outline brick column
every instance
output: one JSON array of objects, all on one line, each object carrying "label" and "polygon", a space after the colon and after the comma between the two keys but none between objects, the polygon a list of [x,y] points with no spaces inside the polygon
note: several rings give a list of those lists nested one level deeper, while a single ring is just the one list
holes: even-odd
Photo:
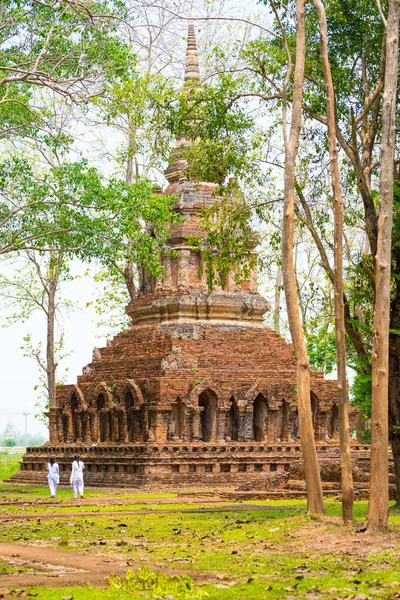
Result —
[{"label": "brick column", "polygon": [[92,413],[93,425],[93,441],[97,442],[98,441],[100,436],[99,433],[99,412],[96,411]]},{"label": "brick column", "polygon": [[145,289],[145,274],[144,269],[142,265],[138,265],[137,269],[138,273],[139,286],[139,293],[144,293]]},{"label": "brick column", "polygon": [[246,408],[241,406],[239,408],[238,406],[239,413],[239,417],[238,436],[238,441],[246,441]]},{"label": "brick column", "polygon": [[188,276],[190,250],[180,250],[178,258],[178,289],[187,289],[189,285]]},{"label": "brick column", "polygon": [[275,409],[269,408],[268,411],[267,431],[266,434],[265,439],[275,443],[277,438],[279,434],[279,409]]},{"label": "brick column", "polygon": [[58,443],[63,443],[63,419],[62,414],[58,414],[60,415],[57,415],[57,422],[56,429],[57,427],[57,432],[56,441],[58,438]]},{"label": "brick column", "polygon": [[244,420],[244,441],[252,441],[253,439],[253,406],[251,405],[252,406],[247,406],[245,409]]},{"label": "brick column", "polygon": [[194,407],[193,410],[192,431],[192,437],[193,441],[200,441],[201,435],[201,420],[200,416],[202,411],[204,411],[204,407]]},{"label": "brick column", "polygon": [[113,425],[113,432],[112,441],[114,442],[118,442],[119,440],[119,427],[118,416],[118,412],[115,408],[112,413]]},{"label": "brick column", "polygon": [[87,410],[85,410],[82,414],[82,419],[84,420],[85,424],[85,432],[83,441],[86,443],[90,442],[91,438],[90,425],[90,419]]},{"label": "brick column", "polygon": [[[74,442],[78,443],[82,441],[81,436],[81,430],[82,432],[81,423],[81,411],[74,411],[73,413],[72,411],[71,419],[73,427],[73,436]],[[74,426],[75,423],[75,428]]]},{"label": "brick column", "polygon": [[251,293],[255,293],[258,291],[258,287],[257,268],[253,267],[250,272],[249,283],[249,290]]},{"label": "brick column", "polygon": [[57,427],[58,423],[57,413],[54,412],[50,410],[48,413],[45,413],[49,420],[49,437],[51,442],[57,444],[59,440],[58,431],[59,428]]},{"label": "brick column", "polygon": [[154,442],[167,442],[167,418],[170,411],[170,407],[166,407],[154,406],[149,409],[151,413],[151,428],[154,434]]},{"label": "brick column", "polygon": [[164,289],[169,290],[173,289],[172,268],[172,260],[170,256],[164,256],[163,259],[164,272],[163,273],[163,285]]},{"label": "brick column", "polygon": [[191,412],[190,408],[186,407],[185,406],[184,413],[184,421],[183,432],[182,441],[186,442],[191,440],[191,429],[190,425],[191,421]]},{"label": "brick column", "polygon": [[217,442],[221,442],[225,441],[226,427],[226,415],[227,411],[224,409],[218,411],[217,418],[217,432],[216,439],[217,437]]},{"label": "brick column", "polygon": [[103,417],[105,424],[105,442],[108,442],[112,441],[111,438],[111,429],[110,425],[111,425],[110,421],[111,417],[111,413],[110,409],[102,409],[104,410]]},{"label": "brick column", "polygon": [[73,417],[71,413],[68,413],[68,431],[67,438],[68,442],[70,442],[74,440],[73,423]]},{"label": "brick column", "polygon": [[[121,409],[121,413],[122,431],[120,435],[121,441],[123,442],[127,442],[128,440],[127,416],[125,409]],[[135,441],[137,441],[135,437],[136,433],[135,428],[134,426],[134,437]],[[134,412],[135,418],[137,413],[135,413]],[[136,421],[133,422],[136,424]]]},{"label": "brick column", "polygon": [[[133,411],[133,422],[134,420],[133,429],[133,434],[134,442],[140,442],[144,441],[144,426],[142,429],[141,418],[141,413],[140,408],[135,408],[134,406]],[[128,438],[127,414],[128,413],[124,412],[124,430],[125,440],[129,439]]]}]

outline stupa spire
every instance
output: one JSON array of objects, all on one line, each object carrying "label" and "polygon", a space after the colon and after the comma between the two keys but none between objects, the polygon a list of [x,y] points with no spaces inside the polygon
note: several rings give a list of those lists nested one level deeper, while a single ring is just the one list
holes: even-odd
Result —
[{"label": "stupa spire", "polygon": [[194,25],[190,23],[188,27],[187,46],[185,68],[184,79],[185,83],[189,81],[194,80],[200,81],[200,75],[198,55],[196,39]]}]

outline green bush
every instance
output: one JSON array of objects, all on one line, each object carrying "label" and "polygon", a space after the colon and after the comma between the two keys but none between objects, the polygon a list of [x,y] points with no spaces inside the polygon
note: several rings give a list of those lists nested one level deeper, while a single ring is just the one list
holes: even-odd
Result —
[{"label": "green bush", "polygon": [[8,438],[3,441],[4,446],[7,447],[12,447],[16,446],[16,441],[12,438]]}]

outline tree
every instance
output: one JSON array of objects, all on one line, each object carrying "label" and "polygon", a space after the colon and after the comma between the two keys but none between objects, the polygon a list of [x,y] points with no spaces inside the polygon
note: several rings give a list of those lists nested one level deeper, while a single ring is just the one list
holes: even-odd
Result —
[{"label": "tree", "polygon": [[342,483],[341,487],[342,495],[342,515],[345,523],[351,523],[353,519],[353,504],[354,494],[351,459],[347,384],[345,323],[343,294],[344,296],[343,277],[343,206],[336,136],[335,101],[335,96],[328,53],[327,25],[324,4],[319,0],[313,0],[318,15],[320,26],[320,34],[321,56],[327,91],[327,119],[329,152],[330,156],[332,185],[335,208],[335,236],[334,249],[335,263],[334,292],[336,347],[338,379],[338,397],[341,461]]},{"label": "tree", "polygon": [[5,438],[3,442],[5,447],[15,447],[16,445],[16,441],[12,438]]},{"label": "tree", "polygon": [[[291,123],[289,137],[286,130],[287,116],[287,91],[291,76],[291,64],[290,51],[285,38],[285,33],[283,27],[281,30],[287,58],[287,73],[285,83],[283,99],[283,133],[285,148],[284,201],[284,209],[282,232],[282,271],[290,331],[296,359],[297,369],[297,394],[300,436],[303,455],[304,468],[307,492],[308,512],[318,514],[324,513],[322,490],[313,430],[310,397],[310,374],[308,356],[300,316],[293,255],[294,233],[294,220],[295,166],[298,143],[301,127],[301,118],[305,55],[306,51],[305,42],[305,0],[296,0],[296,58],[294,70],[293,95]],[[271,2],[273,9],[275,5]]]},{"label": "tree", "polygon": [[[95,258],[104,264],[112,264],[121,256],[127,261],[144,265],[152,274],[161,270],[159,256],[168,233],[168,226],[171,216],[170,209],[173,199],[155,194],[153,184],[146,180],[139,180],[130,186],[118,179],[105,180],[96,169],[83,160],[70,162],[62,146],[54,145],[54,136],[49,145],[47,137],[39,147],[42,156],[46,157],[46,165],[38,163],[38,156],[33,160],[16,156],[7,161],[9,178],[4,176],[0,186],[6,208],[17,201],[22,207],[35,207],[34,220],[31,210],[11,211],[6,235],[13,240],[14,247],[21,248],[32,267],[35,278],[25,271],[20,278],[14,279],[3,278],[0,284],[4,295],[17,305],[17,314],[29,315],[32,310],[39,309],[44,313],[46,321],[46,347],[45,358],[41,354],[39,348],[27,341],[30,349],[46,379],[47,394],[50,406],[55,406],[57,353],[62,338],[55,340],[55,324],[60,283],[69,275],[69,261],[74,257],[87,261]],[[18,241],[28,231],[33,222],[39,233],[36,239],[30,239],[31,248]]]},{"label": "tree", "polygon": [[2,433],[1,434],[1,438],[3,442],[7,439],[17,440],[18,438],[18,433],[14,425],[9,421],[8,421]]},{"label": "tree", "polygon": [[52,2],[37,0],[30,2],[23,0],[3,3],[1,14],[0,51],[0,137],[30,134],[42,126],[48,115],[48,111],[35,95],[35,89],[42,88],[56,94],[71,102],[86,102],[90,98],[102,93],[111,79],[121,75],[133,60],[130,50],[123,42],[119,31],[127,15],[126,7],[122,1],[109,2],[97,1],[56,0]]},{"label": "tree", "polygon": [[393,214],[393,183],[396,133],[396,100],[398,76],[398,53],[400,0],[389,0],[389,9],[386,27],[386,57],[384,91],[382,105],[382,131],[380,185],[380,208],[377,237],[374,327],[372,366],[372,410],[371,443],[371,469],[368,520],[368,533],[387,530],[388,526],[388,404],[389,382],[389,334],[391,287],[391,270],[392,250],[391,246]]},{"label": "tree", "polygon": [[8,278],[3,274],[0,279],[0,294],[3,299],[3,303],[8,310],[12,309],[16,311],[7,317],[6,322],[11,324],[21,319],[26,322],[33,312],[38,310],[42,313],[45,320],[45,351],[42,353],[42,341],[33,341],[30,333],[25,334],[23,348],[25,356],[34,358],[39,368],[39,383],[36,387],[41,395],[43,391],[46,407],[55,405],[57,377],[56,372],[63,355],[63,332],[61,327],[56,333],[57,321],[66,309],[71,308],[71,303],[60,297],[60,284],[68,278],[71,278],[69,274],[68,251],[54,248],[45,252],[26,251],[19,258],[20,268],[14,268],[12,276]]},{"label": "tree", "polygon": [[[348,170],[348,187],[356,186],[361,204],[353,213],[357,220],[356,226],[363,228],[366,234],[366,243],[355,269],[367,284],[375,288],[374,258],[376,253],[379,209],[379,194],[375,185],[381,166],[378,154],[378,146],[381,135],[381,99],[385,70],[384,26],[376,3],[352,0],[326,0],[325,5],[327,11],[330,45],[329,51],[337,103],[336,110],[336,136],[341,149],[341,159]],[[321,153],[324,149],[325,129],[328,123],[325,110],[322,70],[317,44],[316,23],[310,8],[306,8],[308,25],[307,30],[306,92],[303,99],[303,109],[313,124],[311,141],[322,140]],[[398,375],[400,362],[400,346],[397,333],[400,327],[400,289],[398,285],[391,299],[391,311],[389,347],[389,406],[390,432],[396,476],[397,498],[400,503],[400,379]],[[247,47],[244,54],[252,73],[257,75],[259,84],[252,93],[281,94],[282,87],[280,73],[285,60],[282,41],[275,37],[273,39],[254,42]],[[362,302],[359,308],[366,307],[366,318],[361,314],[361,310],[352,311],[347,291],[344,300],[346,332],[358,356],[359,381],[363,380],[363,390],[368,392],[368,383],[371,379],[370,334],[368,324],[368,314],[372,310],[368,302]],[[294,46],[294,28],[291,16],[294,3],[290,2],[280,8],[290,47]],[[322,261],[329,277],[334,281],[333,272],[329,264],[323,257],[327,249],[316,240],[319,236],[316,226],[307,218],[307,225],[322,252]],[[398,248],[396,244],[392,249],[395,278],[399,275],[400,261]]]}]

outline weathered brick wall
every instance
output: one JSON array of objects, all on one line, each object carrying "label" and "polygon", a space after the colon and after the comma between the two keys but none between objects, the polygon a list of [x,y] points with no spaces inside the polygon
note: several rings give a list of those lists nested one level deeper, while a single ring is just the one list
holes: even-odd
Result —
[{"label": "weathered brick wall", "polygon": [[[232,437],[232,429],[238,429],[237,441],[252,440],[254,436],[254,403],[257,397],[265,399],[266,408],[265,429],[261,437],[274,443],[282,438],[296,439],[298,434],[296,423],[296,373],[292,347],[273,331],[263,327],[223,326],[173,323],[156,326],[134,327],[117,335],[107,346],[96,351],[96,359],[85,368],[76,385],[60,386],[57,391],[56,425],[52,433],[52,442],[98,442],[155,441],[164,442],[180,439],[188,441],[201,440],[209,403],[215,402],[211,441],[223,441]],[[322,374],[312,373],[312,388],[316,401],[314,420],[317,439],[326,439],[329,412],[336,399],[336,382],[324,380]],[[177,419],[182,421],[177,432]],[[133,431],[128,441],[128,428]],[[130,404],[126,400],[128,391]]]}]

